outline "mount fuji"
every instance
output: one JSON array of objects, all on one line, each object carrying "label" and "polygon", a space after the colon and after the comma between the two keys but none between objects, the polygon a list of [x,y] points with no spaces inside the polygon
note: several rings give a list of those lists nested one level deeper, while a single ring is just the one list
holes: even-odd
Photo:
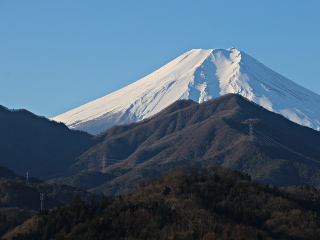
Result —
[{"label": "mount fuji", "polygon": [[213,98],[230,93],[240,94],[244,97],[269,110],[278,113],[299,124],[315,129],[320,131],[320,95],[313,92],[295,83],[265,66],[254,58],[235,48],[228,49],[194,49],[185,53],[149,75],[119,90],[55,117],[51,120],[65,123],[69,128],[86,131],[92,134],[97,134],[115,125],[129,123],[141,120],[156,114],[174,102],[180,99],[190,99],[200,103]]}]

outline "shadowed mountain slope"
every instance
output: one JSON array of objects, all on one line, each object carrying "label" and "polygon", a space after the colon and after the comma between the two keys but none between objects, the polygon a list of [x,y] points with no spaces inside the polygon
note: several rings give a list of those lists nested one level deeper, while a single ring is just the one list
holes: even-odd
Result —
[{"label": "shadowed mountain slope", "polygon": [[26,178],[16,174],[12,171],[0,166],[0,236],[7,232],[9,230],[15,227],[36,214],[40,209],[40,193],[45,193],[45,200],[43,206],[45,210],[48,210],[60,206],[64,206],[70,204],[75,195],[78,195],[88,201],[92,198],[90,193],[75,187],[68,186],[61,184],[49,184],[35,178],[30,178],[27,184]]},{"label": "shadowed mountain slope", "polygon": [[85,191],[78,188],[65,185],[61,184],[52,184],[46,183],[36,178],[28,178],[28,184],[26,181],[26,177],[21,176],[11,171],[4,167],[0,166],[0,208],[17,208],[33,210],[40,210],[40,193],[45,193],[45,203],[44,207],[48,210],[58,206],[62,206],[70,204],[74,196],[78,195],[82,197],[87,200],[91,199],[90,198],[91,194]]},{"label": "shadowed mountain slope", "polygon": [[[91,191],[111,195],[130,191],[139,179],[159,175],[164,171],[180,165],[191,163],[198,163],[202,165],[217,163],[227,167],[247,172],[255,179],[263,182],[283,186],[307,184],[320,185],[320,163],[319,159],[320,153],[318,146],[320,139],[319,132],[292,122],[280,115],[271,112],[247,100],[239,95],[230,94],[199,104],[189,100],[180,100],[171,105],[153,117],[137,123],[113,127],[101,134],[94,137],[95,141],[100,142],[79,157],[75,167],[84,169],[81,173],[66,180],[66,183],[82,186],[81,179],[86,179],[86,184],[91,181],[89,176],[101,179],[98,185],[93,188],[94,182],[90,183]],[[102,184],[104,178],[106,183]]]},{"label": "shadowed mountain slope", "polygon": [[94,144],[90,144],[91,135],[84,132],[69,130],[64,124],[51,121],[43,117],[37,116],[25,110],[10,110],[0,105],[0,165],[12,169],[19,174],[25,175],[28,170],[31,176],[43,178],[48,176],[62,173],[66,167],[73,163],[72,160]]}]

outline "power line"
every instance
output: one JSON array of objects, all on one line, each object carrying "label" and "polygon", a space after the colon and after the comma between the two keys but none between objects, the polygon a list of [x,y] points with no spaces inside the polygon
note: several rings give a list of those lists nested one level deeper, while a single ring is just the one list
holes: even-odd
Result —
[{"label": "power line", "polygon": [[105,173],[106,164],[106,160],[105,156],[103,156],[102,163],[102,167],[101,172],[104,173]]},{"label": "power line", "polygon": [[[255,128],[254,134],[252,129],[250,132],[250,124],[249,126],[249,135],[251,134],[259,140],[259,141],[271,146],[281,148],[291,152],[292,153],[310,161],[317,163],[320,163],[320,161],[316,160],[301,153],[281,143],[280,143],[273,138],[267,135],[256,129]],[[252,128],[253,130],[253,127]]]},{"label": "power line", "polygon": [[71,175],[75,173],[79,173],[80,171],[84,170],[84,167],[83,166],[79,166],[79,167],[71,169],[61,172],[57,174],[52,175],[44,177],[39,178],[43,180],[44,180],[44,181],[60,177],[63,177]]},{"label": "power line", "polygon": [[254,136],[252,135],[254,135],[253,130],[253,124],[249,124],[249,129],[250,141],[253,141],[254,140]]},{"label": "power line", "polygon": [[27,170],[26,177],[26,184],[28,187],[29,183],[29,174]]},{"label": "power line", "polygon": [[[267,145],[274,147],[283,149],[303,158],[318,164],[320,163],[320,161],[314,159],[305,155],[300,152],[296,151],[289,147],[279,142],[273,138],[263,133],[255,128],[253,123],[248,124],[244,128],[233,131],[232,136],[227,137],[226,135],[224,139],[219,140],[219,143],[216,148],[216,151],[220,152],[231,146],[235,144],[235,141],[240,140],[249,136],[249,140],[253,142],[255,141],[259,141]],[[54,175],[50,176],[46,176],[45,178],[40,178],[43,180],[48,180],[53,179],[59,177],[69,176],[75,173],[79,173],[80,171],[84,170],[84,166],[78,166],[78,167],[64,171]],[[101,161],[101,173],[105,173],[107,167],[107,163],[111,165],[119,161],[119,160],[108,159],[104,156]]]}]

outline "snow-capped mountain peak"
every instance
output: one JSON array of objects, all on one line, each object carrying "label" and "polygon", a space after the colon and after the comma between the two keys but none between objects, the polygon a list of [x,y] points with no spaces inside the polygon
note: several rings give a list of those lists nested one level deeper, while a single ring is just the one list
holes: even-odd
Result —
[{"label": "snow-capped mountain peak", "polygon": [[229,93],[237,93],[253,101],[269,110],[279,113],[300,124],[316,129],[320,129],[320,114],[317,107],[320,102],[320,96],[302,87],[268,68],[253,58],[235,48],[227,49],[193,49],[183,54],[154,72],[139,80],[117,91],[53,118],[53,120],[63,122],[71,128],[83,130],[93,134],[101,132],[114,125],[128,123],[144,119],[157,113],[175,101],[181,99],[191,99],[199,103]]}]

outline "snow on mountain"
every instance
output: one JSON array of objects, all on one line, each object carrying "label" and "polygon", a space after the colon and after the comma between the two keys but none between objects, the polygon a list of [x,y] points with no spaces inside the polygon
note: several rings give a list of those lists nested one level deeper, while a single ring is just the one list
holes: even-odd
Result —
[{"label": "snow on mountain", "polygon": [[67,112],[53,118],[53,120],[64,123],[71,128],[82,130],[95,134],[101,132],[114,125],[129,123],[149,117],[157,113],[175,101],[181,99],[191,99],[199,103],[229,93],[239,94],[271,111],[278,113],[299,124],[320,130],[320,113],[319,109],[320,99],[319,95],[295,83],[273,71],[245,53],[234,48],[226,49],[194,49],[185,53],[149,75],[117,91]]}]

